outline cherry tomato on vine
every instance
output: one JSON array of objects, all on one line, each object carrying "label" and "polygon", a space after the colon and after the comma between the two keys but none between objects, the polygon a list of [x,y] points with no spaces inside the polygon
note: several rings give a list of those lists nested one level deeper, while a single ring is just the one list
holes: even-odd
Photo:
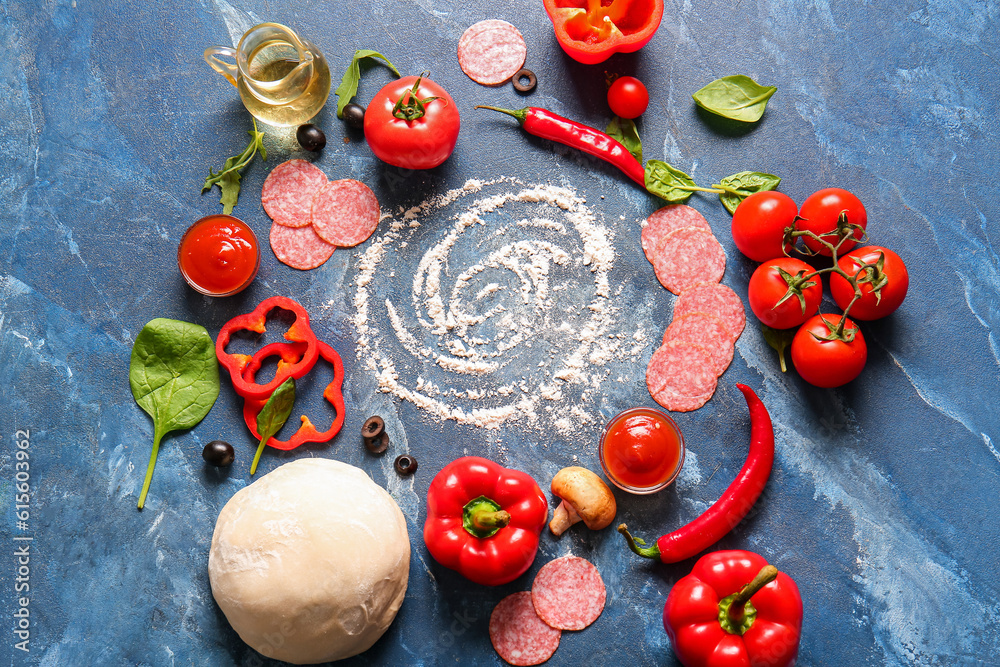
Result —
[{"label": "cherry tomato on vine", "polygon": [[835,330],[843,317],[838,314],[813,315],[795,334],[791,344],[791,358],[794,366],[803,379],[814,386],[828,388],[838,387],[856,378],[861,372],[867,360],[867,345],[861,332],[850,319],[846,318],[844,331],[845,337],[852,340],[822,340],[831,334],[831,327]]},{"label": "cherry tomato on vine", "polygon": [[[863,238],[867,222],[867,213],[861,201],[854,195],[846,190],[838,188],[826,188],[813,193],[803,203],[799,212],[800,219],[796,222],[796,229],[800,231],[811,231],[825,241],[835,246],[838,242],[838,221],[841,213],[845,213],[848,224],[860,226],[855,231],[852,238],[845,240],[839,249],[838,253],[845,253],[856,245],[857,241]],[[803,241],[809,249],[822,255],[830,256],[832,252],[821,243],[809,236],[803,236]]]},{"label": "cherry tomato on vine", "polygon": [[[788,257],[780,257],[765,262],[755,271],[749,282],[749,301],[751,309],[762,323],[774,329],[787,329],[798,326],[818,311],[823,294],[821,279],[817,276],[802,280],[808,275],[814,273],[814,269],[803,261]],[[786,298],[791,286],[794,292]]]},{"label": "cherry tomato on vine", "polygon": [[613,113],[623,118],[633,119],[642,115],[648,107],[649,99],[648,91],[642,82],[632,76],[623,76],[615,80],[608,89],[608,103]]},{"label": "cherry tomato on vine", "polygon": [[367,144],[378,158],[392,165],[407,169],[428,169],[438,166],[450,156],[456,146],[460,125],[459,111],[453,100],[441,87],[425,77],[407,76],[390,83],[377,92],[364,113],[364,131]]},{"label": "cherry tomato on vine", "polygon": [[783,255],[791,249],[791,244],[783,244],[785,228],[793,226],[798,212],[797,206],[789,196],[775,191],[762,191],[750,195],[739,204],[734,213],[732,223],[732,236],[737,248],[747,257],[758,262],[764,262]]},{"label": "cherry tomato on vine", "polygon": [[[852,305],[849,314],[853,318],[861,320],[872,320],[887,316],[896,310],[902,303],[907,293],[909,281],[908,274],[905,264],[898,254],[886,248],[878,246],[868,246],[851,251],[838,260],[838,267],[853,276],[865,265],[876,265],[865,270],[858,278],[858,285],[862,294],[861,298]],[[854,296],[854,289],[848,281],[836,272],[830,276],[830,288],[832,296],[841,310],[845,310]],[[875,286],[885,281],[876,294]],[[881,268],[878,267],[880,256],[884,257]]]}]

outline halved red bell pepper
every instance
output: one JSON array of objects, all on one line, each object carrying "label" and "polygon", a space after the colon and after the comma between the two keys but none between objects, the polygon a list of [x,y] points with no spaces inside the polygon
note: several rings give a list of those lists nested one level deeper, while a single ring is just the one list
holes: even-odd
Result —
[{"label": "halved red bell pepper", "polygon": [[[289,297],[275,296],[263,301],[250,313],[234,317],[221,328],[216,343],[216,352],[220,365],[229,371],[234,389],[241,397],[266,400],[274,390],[290,377],[298,379],[305,375],[315,363],[319,353],[317,337],[310,327],[308,314],[303,307]],[[245,377],[244,371],[252,359],[251,355],[225,352],[234,332],[246,330],[259,334],[265,333],[267,316],[273,309],[281,309],[295,314],[295,319],[283,336],[288,340],[305,344],[305,350],[297,362],[280,365],[274,378],[263,386]]]},{"label": "halved red bell pepper", "polygon": [[446,466],[432,480],[428,492],[427,517],[424,527],[424,541],[431,555],[444,566],[457,571],[473,582],[486,585],[500,585],[514,580],[530,567],[537,552],[540,533],[547,520],[548,504],[544,494],[532,478],[523,472],[505,468],[485,458],[469,456],[457,459]]},{"label": "halved red bell pepper", "polygon": [[545,9],[553,24],[557,40],[566,53],[576,61],[586,64],[594,64],[602,62],[617,52],[634,52],[650,41],[661,23],[664,7],[664,0],[544,0]]}]

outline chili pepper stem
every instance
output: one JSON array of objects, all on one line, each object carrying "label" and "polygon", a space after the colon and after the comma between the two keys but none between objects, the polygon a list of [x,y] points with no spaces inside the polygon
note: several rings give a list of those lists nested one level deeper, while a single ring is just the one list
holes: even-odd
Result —
[{"label": "chili pepper stem", "polygon": [[656,559],[660,558],[660,550],[655,544],[652,546],[640,546],[640,544],[644,545],[644,542],[633,537],[629,532],[626,524],[622,523],[617,528],[618,532],[624,536],[630,549],[636,554],[645,558]]},{"label": "chili pepper stem", "polygon": [[150,457],[143,485],[140,494],[137,506],[139,510],[143,509],[145,501],[152,478],[158,453],[158,449],[163,436],[164,435],[158,432],[154,434],[154,439]]},{"label": "chili pepper stem", "polygon": [[486,105],[476,105],[475,109],[489,109],[509,115],[517,119],[522,126],[525,122],[527,117],[527,109],[516,110],[512,110]]}]

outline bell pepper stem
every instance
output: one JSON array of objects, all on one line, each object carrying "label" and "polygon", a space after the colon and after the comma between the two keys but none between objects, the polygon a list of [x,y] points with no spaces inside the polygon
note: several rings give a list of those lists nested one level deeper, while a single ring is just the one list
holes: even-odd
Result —
[{"label": "bell pepper stem", "polygon": [[630,549],[636,554],[645,558],[656,559],[660,558],[660,550],[655,544],[651,546],[644,546],[643,540],[638,540],[631,535],[628,530],[626,524],[623,523],[618,526],[618,532],[624,536]]},{"label": "bell pepper stem", "polygon": [[483,539],[489,538],[508,525],[511,519],[510,513],[502,509],[498,503],[484,496],[480,496],[469,501],[463,508],[463,527],[471,536]]},{"label": "bell pepper stem", "polygon": [[779,573],[778,569],[772,565],[765,565],[752,580],[739,591],[720,600],[719,605],[719,623],[723,630],[730,634],[742,635],[753,626],[757,613],[751,602],[751,598],[765,586],[773,581]]},{"label": "bell pepper stem", "polygon": [[505,526],[509,524],[511,517],[507,511],[502,510],[491,512],[477,512],[472,514],[472,520],[475,527],[481,530],[487,531],[496,528]]}]

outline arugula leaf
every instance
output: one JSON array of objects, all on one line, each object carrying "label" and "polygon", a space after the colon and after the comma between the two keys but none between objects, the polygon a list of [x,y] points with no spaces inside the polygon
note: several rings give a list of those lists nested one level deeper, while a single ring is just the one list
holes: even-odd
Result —
[{"label": "arugula leaf", "polygon": [[642,162],[642,146],[636,125],[633,120],[615,116],[607,127],[606,133],[625,147],[635,157],[637,161]]},{"label": "arugula leaf", "polygon": [[756,122],[762,117],[768,100],[777,91],[776,87],[759,85],[752,78],[742,75],[733,75],[718,79],[708,84],[696,92],[692,96],[697,105],[710,112],[732,120],[743,122]]},{"label": "arugula leaf", "polygon": [[240,171],[250,163],[257,152],[261,154],[261,159],[266,161],[267,153],[263,143],[264,133],[257,131],[256,119],[253,119],[254,130],[248,130],[251,140],[247,148],[240,154],[227,159],[222,169],[217,173],[209,169],[210,175],[206,179],[202,189],[202,194],[209,190],[215,185],[219,186],[221,193],[220,203],[224,205],[224,211],[227,215],[231,213],[238,200],[241,177]]},{"label": "arugula leaf", "polygon": [[219,374],[214,342],[204,327],[183,321],[157,318],[147,323],[137,336],[132,349],[129,372],[130,387],[137,404],[153,419],[154,437],[152,450],[137,508],[142,509],[147,495],[161,441],[170,432],[193,427],[206,416],[214,404],[220,389]]},{"label": "arugula leaf", "polygon": [[356,94],[360,80],[360,60],[367,58],[374,58],[382,61],[397,77],[401,76],[398,70],[384,55],[372,50],[357,50],[354,55],[350,64],[344,74],[341,82],[334,92],[338,99],[337,110],[337,117],[342,119],[344,107],[349,104]]},{"label": "arugula leaf", "polygon": [[721,202],[732,215],[740,203],[751,194],[763,191],[776,190],[782,179],[777,176],[761,172],[744,171],[727,177],[713,186],[722,190],[719,196]]},{"label": "arugula leaf", "polygon": [[787,373],[787,367],[785,357],[785,351],[791,344],[797,330],[796,328],[780,330],[761,324],[764,340],[778,353],[781,371]]},{"label": "arugula leaf", "polygon": [[295,399],[295,383],[293,378],[287,378],[271,395],[257,416],[257,430],[261,437],[252,463],[250,472],[251,476],[255,473],[260,458],[267,441],[279,431],[287,420],[291,413]]}]

